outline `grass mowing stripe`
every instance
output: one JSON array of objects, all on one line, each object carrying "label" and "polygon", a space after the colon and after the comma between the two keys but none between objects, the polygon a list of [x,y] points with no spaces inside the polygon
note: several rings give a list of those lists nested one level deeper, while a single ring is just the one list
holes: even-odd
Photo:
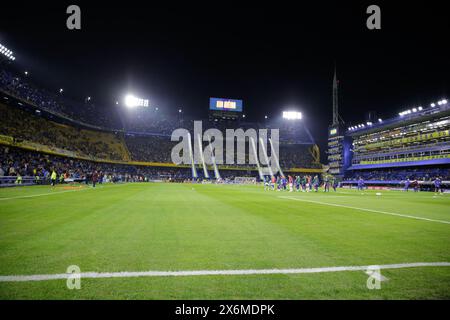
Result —
[{"label": "grass mowing stripe", "polygon": [[[307,268],[285,269],[254,269],[232,270],[204,270],[182,271],[152,271],[130,272],[87,272],[78,274],[82,278],[119,278],[142,277],[163,277],[186,276],[239,275],[279,274],[298,274],[317,273],[332,272],[355,271],[364,271],[375,266],[373,265],[366,265],[364,266],[347,266],[327,267]],[[67,273],[65,274],[27,275],[0,276],[0,282],[15,282],[38,281],[65,279],[76,276],[74,273]],[[406,268],[429,267],[450,267],[450,262],[418,262],[414,263],[391,264],[381,265],[375,265],[380,269],[397,269]]]},{"label": "grass mowing stripe", "polygon": [[423,220],[431,222],[435,222],[445,224],[450,224],[450,221],[438,220],[421,217],[414,216],[396,213],[389,212],[370,209],[350,206],[330,203],[318,201],[301,199],[300,198],[283,196],[279,196],[279,198],[283,198],[286,199],[306,202],[318,204],[331,206],[340,207],[357,210],[369,212],[382,214],[396,216],[405,218],[409,218],[419,220]]}]

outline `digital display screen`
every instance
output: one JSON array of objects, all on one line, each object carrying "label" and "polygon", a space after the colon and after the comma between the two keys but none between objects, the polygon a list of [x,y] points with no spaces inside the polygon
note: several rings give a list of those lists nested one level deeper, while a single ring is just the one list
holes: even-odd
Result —
[{"label": "digital display screen", "polygon": [[242,100],[231,99],[221,98],[210,98],[210,110],[219,111],[243,112],[243,105]]}]

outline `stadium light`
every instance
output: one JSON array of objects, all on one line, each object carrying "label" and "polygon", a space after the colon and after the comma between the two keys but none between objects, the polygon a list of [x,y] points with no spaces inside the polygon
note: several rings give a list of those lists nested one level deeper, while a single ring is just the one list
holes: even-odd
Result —
[{"label": "stadium light", "polygon": [[267,119],[268,119],[268,116],[266,114],[264,118]]},{"label": "stadium light", "polygon": [[147,99],[143,99],[136,97],[135,96],[131,94],[127,94],[124,99],[125,105],[126,106],[129,108],[140,107],[148,107],[149,105],[149,103]]},{"label": "stadium light", "polygon": [[63,93],[63,88],[60,88],[59,91],[59,93]]},{"label": "stadium light", "polygon": [[117,101],[115,101],[115,104],[118,105],[120,103]]},{"label": "stadium light", "polygon": [[28,75],[28,71],[25,71],[24,74],[27,75]]},{"label": "stadium light", "polygon": [[[302,114],[301,112],[291,111],[283,111],[282,116],[284,119],[291,120],[298,120],[302,119]],[[267,115],[266,118],[267,120]]]},{"label": "stadium light", "polygon": [[430,105],[431,107],[435,107],[436,106],[435,103],[431,103]]},{"label": "stadium light", "polygon": [[244,114],[241,116],[244,118],[247,116]]},{"label": "stadium light", "polygon": [[182,111],[182,109],[179,109],[178,112],[181,113]]},{"label": "stadium light", "polygon": [[447,100],[445,99],[444,98],[441,102],[443,103],[441,104],[447,104]]},{"label": "stadium light", "polygon": [[419,111],[422,111],[423,109],[420,105],[418,108]]},{"label": "stadium light", "polygon": [[6,47],[4,45],[0,44],[0,53],[4,55],[7,59],[9,59],[13,61],[15,60],[15,55],[14,57],[13,52]]},{"label": "stadium light", "polygon": [[412,111],[412,112],[416,113],[414,112],[417,112],[417,108],[413,108]]},{"label": "stadium light", "polygon": [[383,121],[380,117],[378,120],[379,123],[382,123]]}]

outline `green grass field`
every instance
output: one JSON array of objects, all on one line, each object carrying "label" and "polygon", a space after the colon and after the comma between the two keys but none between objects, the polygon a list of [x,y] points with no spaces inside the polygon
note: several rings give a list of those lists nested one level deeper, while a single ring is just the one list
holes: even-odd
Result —
[{"label": "green grass field", "polygon": [[[66,273],[67,266],[76,265],[84,272],[225,270],[236,269],[280,269],[376,265],[423,262],[450,262],[450,195],[389,191],[382,191],[381,197],[370,191],[340,190],[336,193],[296,193],[265,191],[260,186],[208,185],[150,183],[144,184],[109,185],[98,188],[66,189],[60,186],[54,189],[44,186],[0,189],[0,276]],[[450,299],[450,266],[433,266],[382,270],[382,275],[388,279],[381,283],[381,290],[368,290],[366,283],[369,276],[363,271],[293,274],[220,275],[117,278],[81,278],[81,290],[68,290],[65,279],[40,281],[0,282],[0,299]]]}]

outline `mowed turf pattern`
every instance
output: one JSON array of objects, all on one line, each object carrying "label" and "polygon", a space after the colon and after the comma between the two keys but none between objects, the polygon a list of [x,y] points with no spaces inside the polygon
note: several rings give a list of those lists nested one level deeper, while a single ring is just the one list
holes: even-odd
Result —
[{"label": "mowed turf pattern", "polygon": [[[321,267],[375,265],[423,262],[450,262],[450,224],[389,215],[356,209],[369,209],[450,222],[450,195],[436,195],[426,192],[371,191],[341,190],[336,193],[309,193],[264,191],[262,186],[228,185],[206,185],[166,183],[137,183],[74,188],[41,186],[0,189],[0,276],[15,275],[58,274],[65,273],[69,265],[78,265],[82,272],[163,271],[314,268]],[[81,279],[81,290],[68,290],[65,280],[17,282],[0,282],[0,299],[446,299],[450,298],[450,267],[420,267],[416,268],[382,270],[382,275],[389,280],[381,283],[381,289],[368,290],[366,283],[369,276],[362,271],[348,271],[329,273],[260,275],[233,275]]]}]

